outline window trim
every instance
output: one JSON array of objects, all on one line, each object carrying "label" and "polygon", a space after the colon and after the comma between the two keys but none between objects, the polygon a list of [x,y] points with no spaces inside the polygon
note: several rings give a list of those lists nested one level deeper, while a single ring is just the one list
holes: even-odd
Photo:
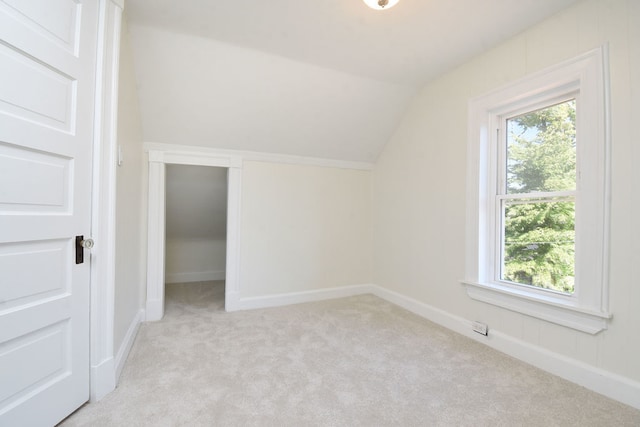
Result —
[{"label": "window trim", "polygon": [[[469,101],[467,189],[467,234],[465,276],[463,281],[471,298],[588,333],[595,334],[606,328],[611,315],[608,311],[608,276],[610,151],[607,47],[603,46],[572,59],[521,79],[489,93]],[[496,222],[494,203],[497,197],[499,149],[495,130],[501,127],[502,117],[524,109],[534,109],[569,96],[579,99],[579,110],[576,126],[579,133],[576,208],[576,267],[576,291],[571,295],[495,280],[496,251],[498,226]],[[581,236],[586,230],[598,240],[587,248]]]}]

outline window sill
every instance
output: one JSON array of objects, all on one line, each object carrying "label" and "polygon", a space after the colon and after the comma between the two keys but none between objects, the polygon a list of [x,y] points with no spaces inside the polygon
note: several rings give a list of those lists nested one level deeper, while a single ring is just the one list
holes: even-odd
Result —
[{"label": "window sill", "polygon": [[483,284],[469,281],[462,281],[466,286],[469,297],[473,299],[508,309],[512,311],[524,314],[594,335],[607,328],[608,321],[612,316],[608,313],[577,307],[568,303],[567,298],[561,296],[536,294],[496,283]]}]

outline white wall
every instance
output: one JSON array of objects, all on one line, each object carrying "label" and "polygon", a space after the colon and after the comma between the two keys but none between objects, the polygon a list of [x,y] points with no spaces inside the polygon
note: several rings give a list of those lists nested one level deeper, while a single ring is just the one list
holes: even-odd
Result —
[{"label": "white wall", "polygon": [[[459,317],[486,322],[492,330],[640,382],[640,341],[637,336],[640,323],[640,227],[637,220],[640,216],[640,145],[637,128],[640,118],[640,2],[633,0],[590,0],[579,3],[425,86],[413,103],[400,126],[381,155],[374,171],[374,282]],[[527,74],[590,50],[606,42],[610,43],[612,127],[612,164],[610,310],[614,316],[607,330],[594,336],[469,299],[460,281],[464,276],[465,226],[465,176],[467,133],[467,100]]]},{"label": "white wall", "polygon": [[133,65],[133,60],[126,21],[123,21],[120,57],[118,122],[118,143],[122,149],[124,162],[117,170],[116,246],[116,267],[114,297],[114,350],[118,353],[129,327],[141,308],[146,275],[146,163],[143,155],[142,132]]},{"label": "white wall", "polygon": [[216,280],[225,280],[226,247],[226,239],[178,238],[166,239],[165,278],[165,283],[181,283]]},{"label": "white wall", "polygon": [[244,298],[323,289],[340,286],[366,284],[371,282],[371,171],[244,161],[243,169],[242,212],[240,238],[240,296]]}]

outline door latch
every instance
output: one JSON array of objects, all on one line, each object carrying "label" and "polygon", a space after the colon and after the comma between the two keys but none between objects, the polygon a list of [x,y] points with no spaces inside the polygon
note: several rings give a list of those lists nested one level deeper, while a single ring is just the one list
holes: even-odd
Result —
[{"label": "door latch", "polygon": [[84,239],[84,235],[79,235],[81,236],[76,236],[76,244],[75,249],[76,247],[75,262],[77,264],[82,264],[84,261],[84,249],[90,249],[94,247],[94,242],[92,238]]}]

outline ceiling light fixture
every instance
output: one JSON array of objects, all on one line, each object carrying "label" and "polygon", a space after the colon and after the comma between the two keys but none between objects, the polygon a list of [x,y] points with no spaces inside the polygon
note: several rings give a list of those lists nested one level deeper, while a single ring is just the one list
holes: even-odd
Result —
[{"label": "ceiling light fixture", "polygon": [[389,9],[397,4],[399,0],[363,0],[365,4],[371,8],[377,10],[384,10]]}]

